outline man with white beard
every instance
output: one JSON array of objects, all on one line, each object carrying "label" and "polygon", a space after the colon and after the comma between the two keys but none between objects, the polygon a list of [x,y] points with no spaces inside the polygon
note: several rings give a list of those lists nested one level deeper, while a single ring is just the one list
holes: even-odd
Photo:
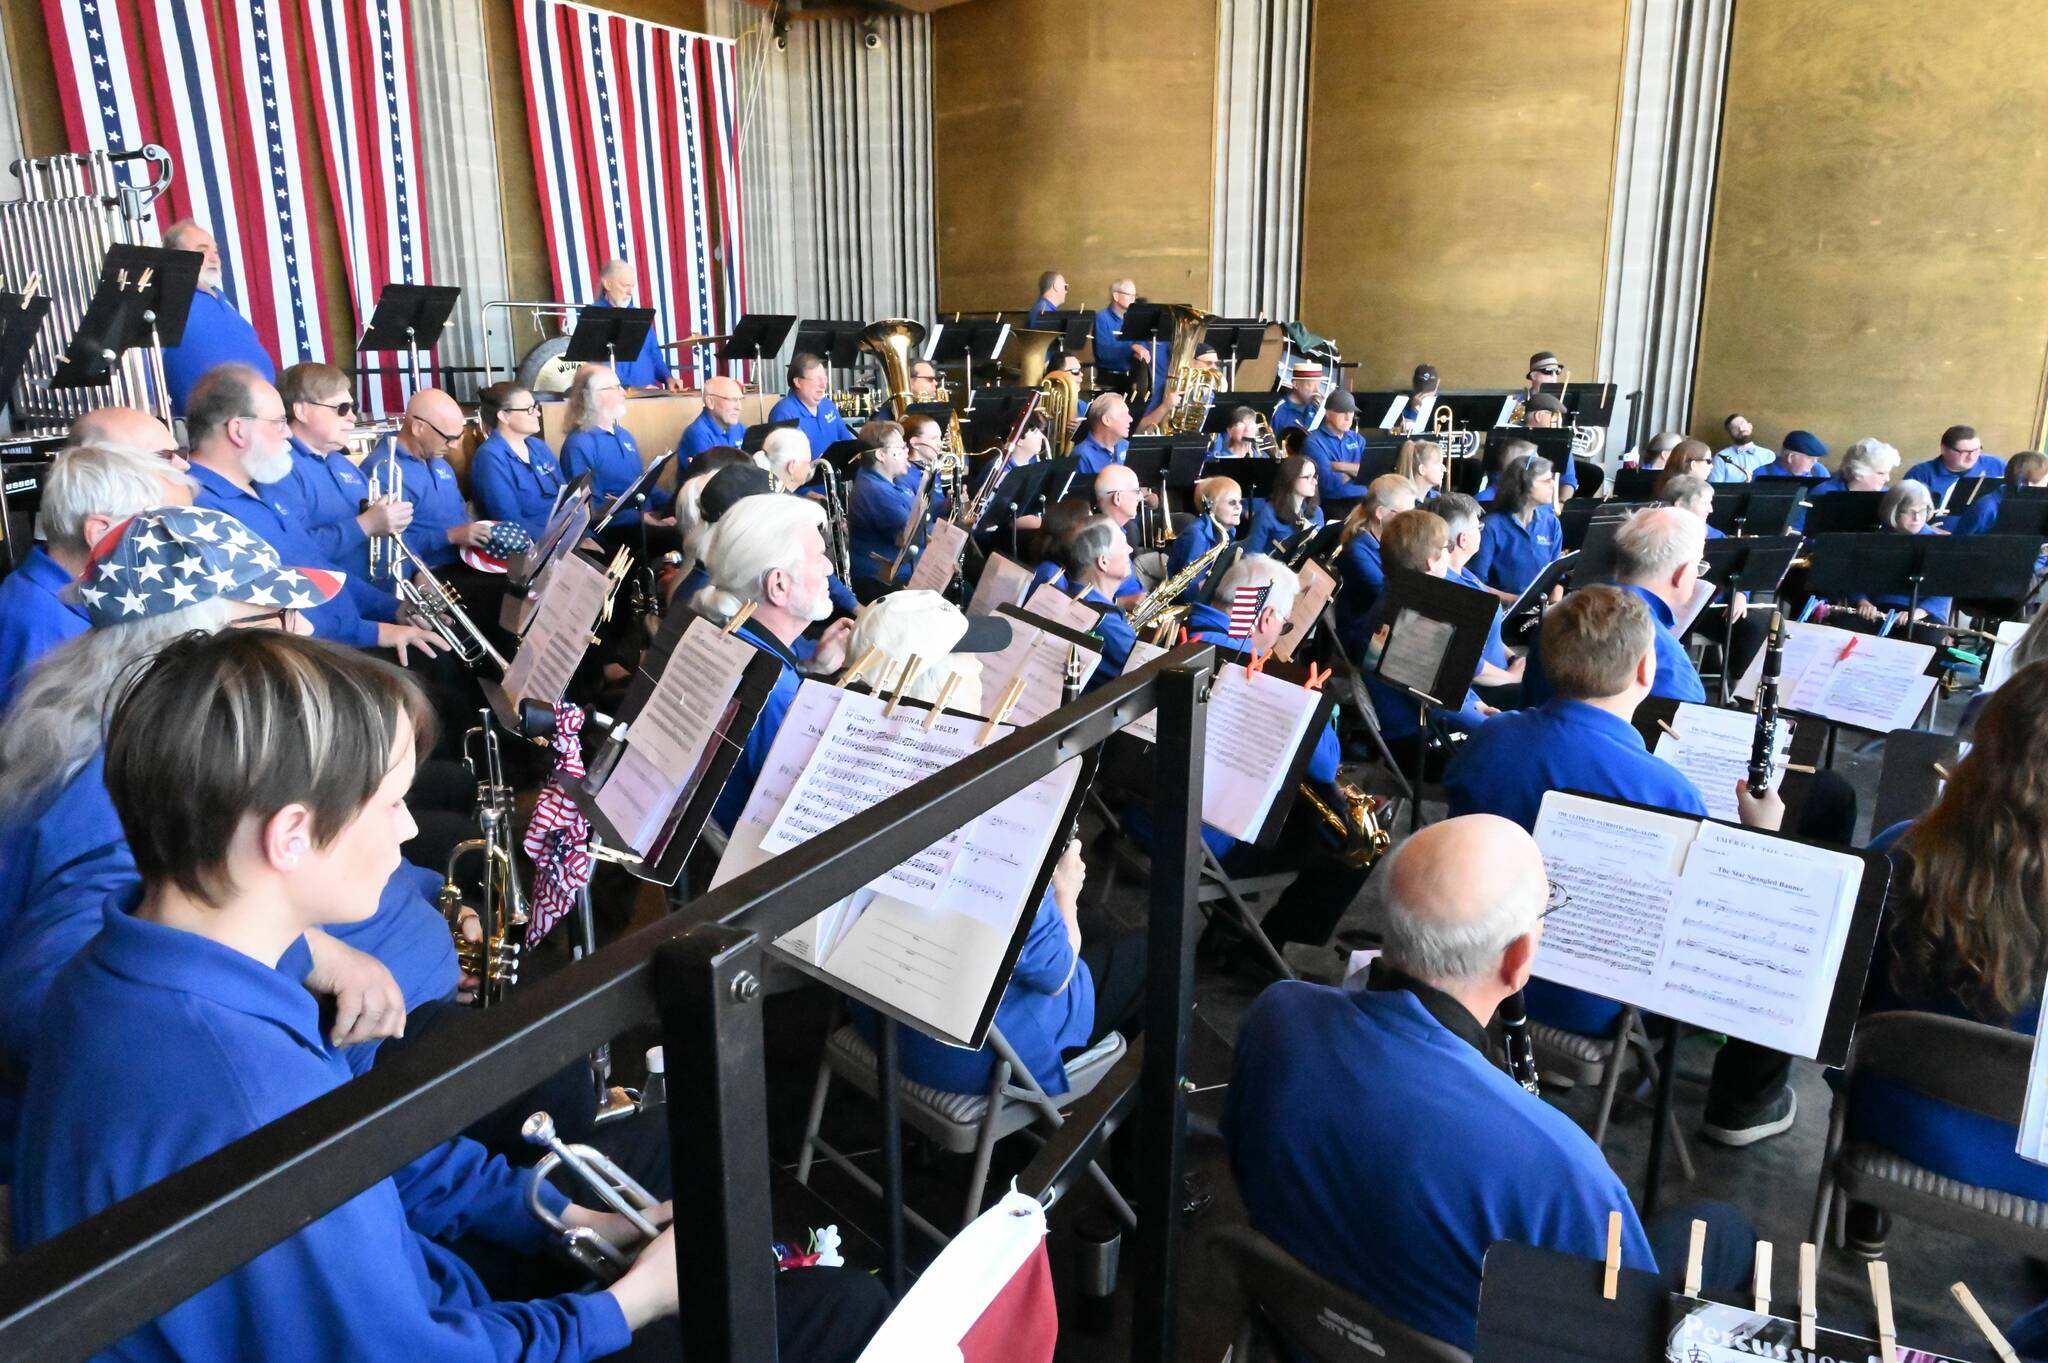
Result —
[{"label": "man with white beard", "polygon": [[[336,568],[273,485],[290,476],[293,466],[285,407],[273,384],[250,366],[233,363],[215,366],[191,389],[186,414],[192,476],[200,486],[193,503],[233,516],[257,539],[270,544],[284,563],[332,569]],[[369,584],[351,575],[343,592],[304,613],[316,636],[351,645],[394,649],[403,664],[413,648],[431,658],[442,646],[438,638],[420,627],[390,621],[390,601]]]},{"label": "man with white beard", "polygon": [[208,371],[224,363],[244,363],[267,381],[275,382],[276,366],[250,322],[233,308],[222,292],[221,256],[213,235],[195,222],[186,219],[166,230],[161,241],[166,249],[199,252],[203,260],[186,327],[179,344],[162,350],[165,381],[174,414],[184,415],[191,390]]}]

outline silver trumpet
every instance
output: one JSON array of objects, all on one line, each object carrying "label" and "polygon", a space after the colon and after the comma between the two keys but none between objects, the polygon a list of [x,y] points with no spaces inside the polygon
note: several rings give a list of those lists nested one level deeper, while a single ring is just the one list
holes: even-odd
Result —
[{"label": "silver trumpet", "polygon": [[597,1149],[562,1141],[548,1112],[532,1114],[522,1126],[522,1137],[530,1144],[549,1150],[536,1164],[528,1195],[530,1211],[556,1235],[556,1247],[604,1286],[616,1281],[631,1265],[633,1256],[591,1228],[571,1227],[545,1205],[539,1190],[556,1167],[565,1168],[609,1209],[626,1218],[645,1239],[651,1241],[660,1231],[645,1215],[658,1201],[640,1184]]},{"label": "silver trumpet", "polygon": [[[397,581],[404,547],[401,536],[370,535],[367,542],[368,574],[371,582],[386,583]],[[403,500],[403,468],[394,458],[387,458],[380,467],[371,469],[368,479],[370,496],[364,503],[364,510],[374,503]]]},{"label": "silver trumpet", "polygon": [[[503,675],[509,664],[460,605],[460,598],[439,580],[399,537],[371,537],[372,575],[376,574],[376,550],[379,539],[389,538],[387,553],[392,572],[397,573],[396,592],[415,622],[433,631],[466,666],[474,668],[487,659]],[[409,563],[410,573],[401,572]]]},{"label": "silver trumpet", "polygon": [[[482,836],[457,843],[448,854],[438,905],[448,921],[461,971],[478,981],[474,1002],[480,1008],[502,1002],[508,989],[519,980],[520,949],[529,916],[515,858],[514,793],[506,779],[490,710],[481,711],[481,724],[464,735],[463,760],[478,784],[477,816]],[[464,905],[460,876],[461,863],[470,856],[483,857],[479,904],[480,942],[469,942],[459,924]],[[482,764],[472,755],[472,740],[481,740]]]}]

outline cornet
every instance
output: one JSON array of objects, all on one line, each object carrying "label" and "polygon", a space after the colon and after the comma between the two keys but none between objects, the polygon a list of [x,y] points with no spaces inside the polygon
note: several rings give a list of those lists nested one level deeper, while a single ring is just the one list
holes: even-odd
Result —
[{"label": "cornet", "polygon": [[548,1112],[533,1113],[522,1126],[522,1136],[528,1143],[550,1151],[535,1164],[528,1191],[529,1207],[535,1217],[553,1231],[557,1249],[592,1275],[602,1287],[616,1281],[630,1267],[633,1257],[591,1228],[569,1226],[546,1205],[540,1191],[555,1168],[566,1168],[607,1207],[625,1218],[647,1241],[655,1238],[660,1230],[646,1215],[658,1201],[632,1177],[595,1148],[563,1142]]}]

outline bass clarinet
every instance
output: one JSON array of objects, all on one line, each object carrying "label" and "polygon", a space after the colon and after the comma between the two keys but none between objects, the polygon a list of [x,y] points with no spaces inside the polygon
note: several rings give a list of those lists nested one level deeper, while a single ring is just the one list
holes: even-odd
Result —
[{"label": "bass clarinet", "polygon": [[1774,609],[1757,691],[1755,726],[1748,769],[1747,786],[1752,797],[1761,798],[1769,792],[1774,776],[1773,768],[1778,740],[1779,714],[1779,685],[1783,662],[1784,625],[1782,611]]}]

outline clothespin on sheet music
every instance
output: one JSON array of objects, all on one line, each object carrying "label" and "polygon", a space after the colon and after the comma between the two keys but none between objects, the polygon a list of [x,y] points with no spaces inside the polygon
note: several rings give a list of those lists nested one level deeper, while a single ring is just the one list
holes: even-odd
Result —
[{"label": "clothespin on sheet music", "polygon": [[1771,1274],[1773,1251],[1771,1242],[1759,1239],[1755,1248],[1752,1291],[1754,1311],[1759,1314],[1768,1314],[1770,1309],[1771,1291]]},{"label": "clothespin on sheet music", "polygon": [[911,655],[906,661],[900,678],[894,692],[885,709],[885,717],[893,717],[898,707],[905,696],[912,680],[918,673],[923,662],[919,655]]},{"label": "clothespin on sheet music", "polygon": [[1308,676],[1303,684],[1307,690],[1318,692],[1322,690],[1325,683],[1332,675],[1332,668],[1319,668],[1311,662],[1308,666]]},{"label": "clothespin on sheet music", "polygon": [[1666,720],[1659,718],[1657,722],[1659,728],[1667,735],[1674,739],[1683,742],[1682,737],[1674,727]]},{"label": "clothespin on sheet music", "polygon": [[153,278],[153,267],[146,267],[141,274],[136,282],[136,287],[139,292],[148,288]]},{"label": "clothespin on sheet music", "polygon": [[39,271],[33,271],[22,289],[20,307],[25,310],[38,290],[41,282]]},{"label": "clothespin on sheet music", "polygon": [[998,704],[991,713],[977,737],[976,747],[984,745],[992,738],[997,727],[1005,722],[1022,695],[1025,684],[1022,676],[1014,677],[1005,689]]},{"label": "clothespin on sheet music", "polygon": [[1683,1291],[1686,1296],[1697,1297],[1700,1291],[1707,1226],[1704,1220],[1694,1219],[1691,1223]]},{"label": "clothespin on sheet music", "polygon": [[959,673],[949,673],[942,685],[928,712],[922,725],[924,731],[929,732],[943,715],[946,707],[961,679]]},{"label": "clothespin on sheet music", "polygon": [[1816,1252],[1813,1243],[1801,1243],[1799,1261],[1799,1315],[1800,1347],[1809,1350],[1815,1348],[1816,1302]]},{"label": "clothespin on sheet music", "polygon": [[1607,1242],[1603,1288],[1603,1298],[1611,1302],[1617,1298],[1621,1257],[1622,1215],[1618,1209],[1610,1212],[1607,1229]]},{"label": "clothespin on sheet music", "polygon": [[1253,650],[1246,668],[1247,674],[1254,676],[1263,674],[1265,667],[1270,655],[1264,651]]},{"label": "clothespin on sheet music", "polygon": [[2002,1363],[2022,1363],[2014,1349],[1984,1311],[1966,1284],[1959,1281],[1952,1284],[1949,1290],[1993,1349]]},{"label": "clothespin on sheet music", "polygon": [[733,634],[752,617],[757,608],[758,602],[749,600],[730,618],[722,628],[722,634],[729,636]]},{"label": "clothespin on sheet music", "polygon": [[1882,1260],[1873,1260],[1868,1264],[1869,1277],[1877,1319],[1881,1363],[1898,1363],[1893,1312],[1887,1264]]},{"label": "clothespin on sheet music", "polygon": [[885,656],[879,646],[871,645],[838,682],[841,687],[850,687],[878,660]]},{"label": "clothespin on sheet music", "polygon": [[1952,779],[1949,769],[1939,762],[1931,763],[1932,770],[1939,780],[1945,783]]}]

